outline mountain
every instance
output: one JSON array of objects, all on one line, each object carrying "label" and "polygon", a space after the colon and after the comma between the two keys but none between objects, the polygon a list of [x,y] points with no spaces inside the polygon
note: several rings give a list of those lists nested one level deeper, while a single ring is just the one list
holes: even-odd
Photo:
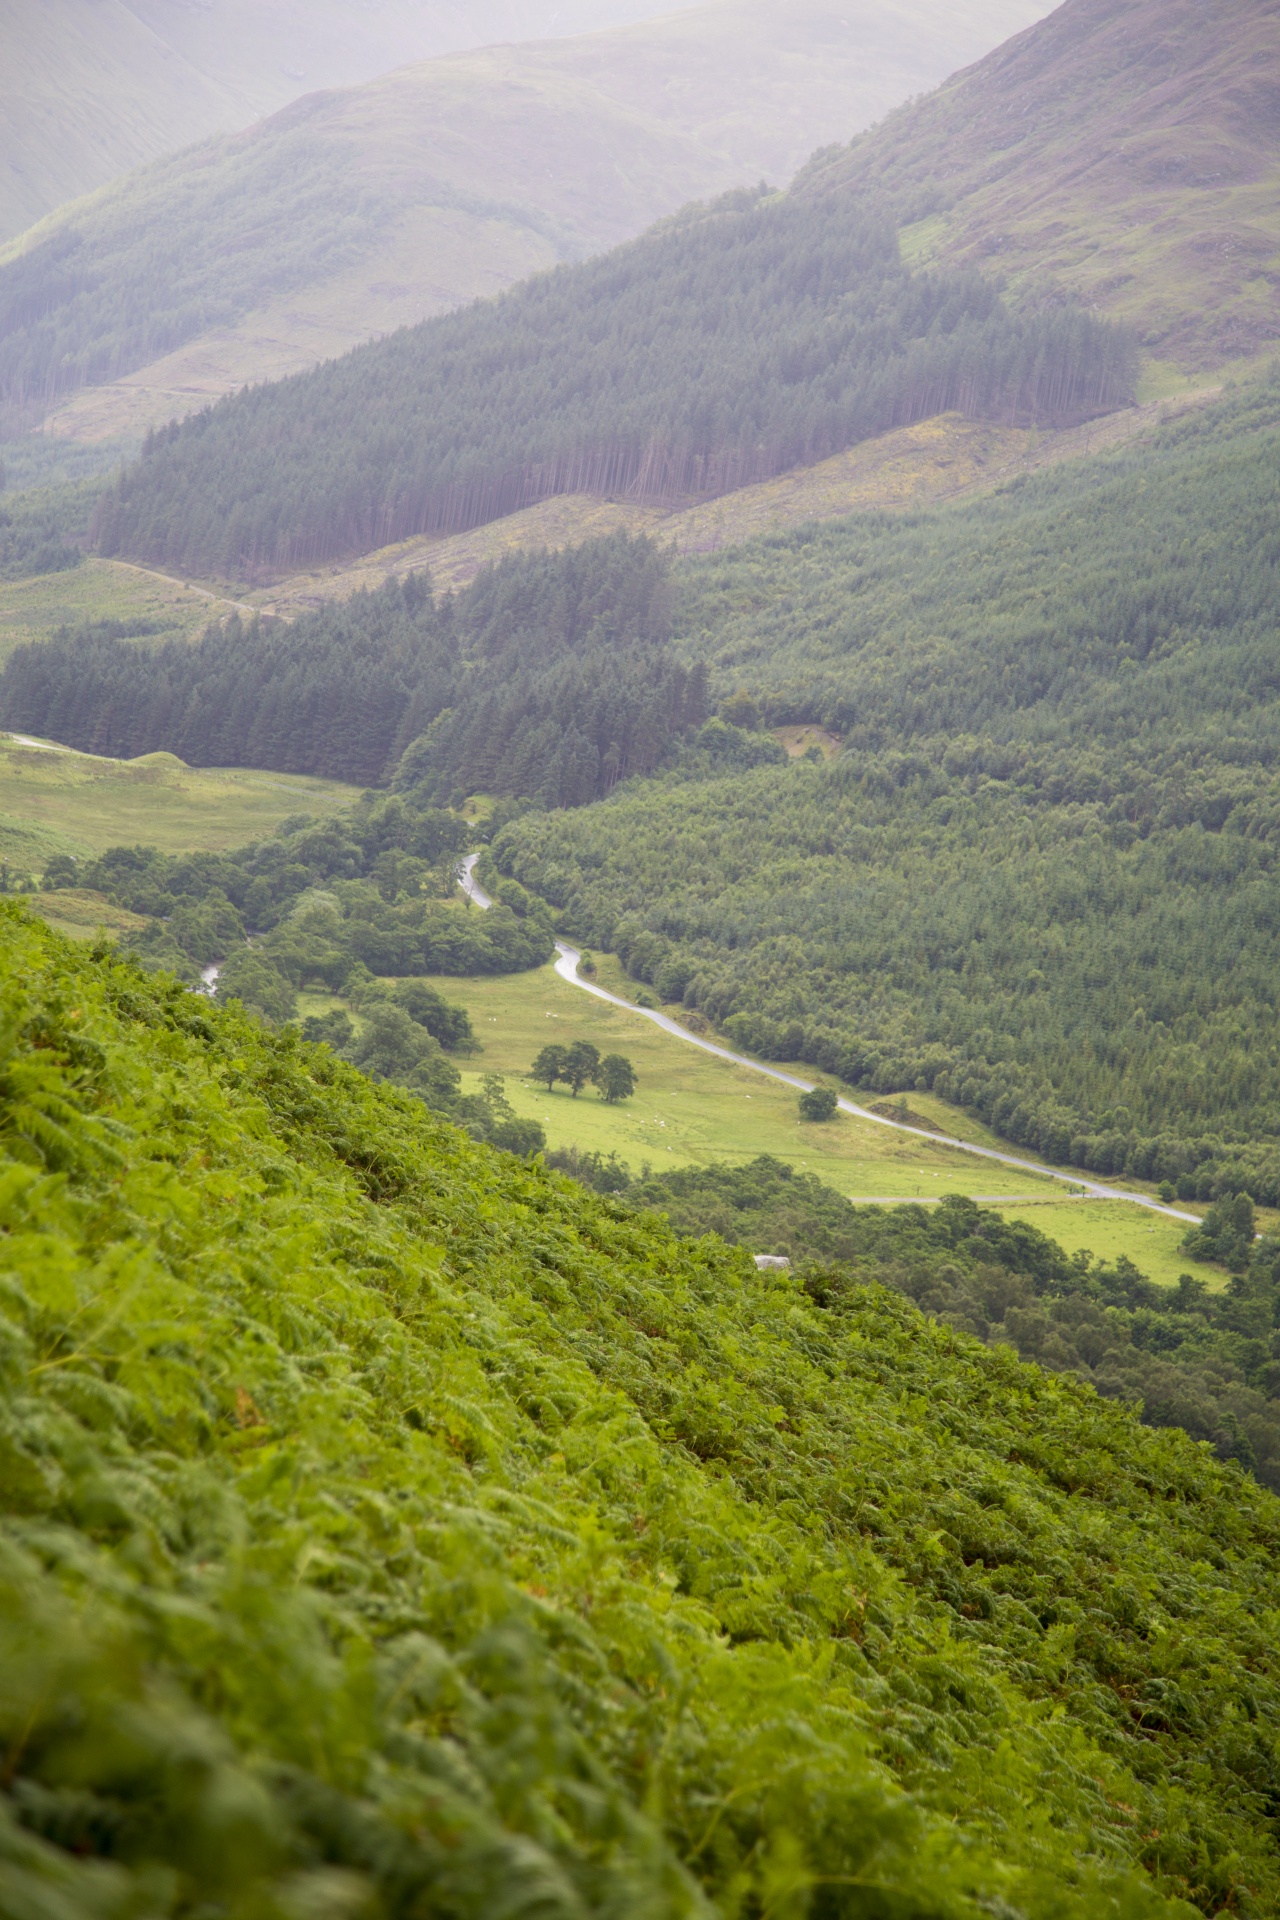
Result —
[{"label": "mountain", "polygon": [[318,87],[349,85],[413,60],[493,41],[584,31],[661,12],[661,0],[417,0],[382,0],[372,7],[353,0],[38,0],[0,0],[0,242],[17,234],[61,205],[104,186],[118,175],[215,132],[230,132]]},{"label": "mountain", "polygon": [[981,418],[1060,422],[1121,406],[1132,398],[1136,362],[1127,335],[1069,307],[1017,316],[976,273],[915,274],[902,264],[892,225],[848,199],[837,206],[764,191],[736,193],[664,224],[622,250],[534,279],[501,298],[405,331],[291,381],[250,390],[150,438],[139,464],[123,473],[104,499],[96,527],[100,551],[211,577],[261,579],[429,532],[455,533],[557,494],[603,492],[659,501],[714,496],[831,454],[884,430],[954,408]]},{"label": "mountain", "polygon": [[1184,370],[1198,370],[1267,352],[1280,336],[1280,4],[1266,0],[1067,0],[1056,11],[927,98],[906,107],[841,153],[816,163],[802,190],[819,196],[849,194],[889,200],[907,226],[903,244],[914,260],[975,264],[1026,290],[1046,282],[1136,326],[1149,353]]},{"label": "mountain", "polygon": [[[671,1228],[468,1138],[399,1087],[375,1084],[332,1054],[91,947],[76,948],[0,902],[0,981],[6,1017],[0,1124],[5,1267],[0,1472],[0,1881],[14,1914],[430,1914],[444,1920],[694,1920],[807,1910],[828,1920],[1195,1920],[1196,1914],[1274,1913],[1280,1894],[1276,1833],[1280,1506],[1195,1443],[924,1316],[864,1273],[758,1274],[748,1253]],[[957,1281],[987,1256],[975,1210],[960,1207]],[[978,1264],[989,1296],[1008,1276]]]},{"label": "mountain", "polygon": [[477,295],[488,295],[540,269],[613,246],[686,202],[765,177],[784,183],[820,143],[850,134],[1043,11],[1044,0],[987,0],[957,14],[933,1],[717,0],[638,26],[549,43],[489,49],[415,65],[360,87],[315,94],[246,133],[204,145],[136,176],[27,235],[0,258],[0,310],[7,310],[0,401],[37,410],[84,385],[108,389],[73,403],[54,421],[54,430],[92,438],[160,423],[247,381],[280,377]]}]

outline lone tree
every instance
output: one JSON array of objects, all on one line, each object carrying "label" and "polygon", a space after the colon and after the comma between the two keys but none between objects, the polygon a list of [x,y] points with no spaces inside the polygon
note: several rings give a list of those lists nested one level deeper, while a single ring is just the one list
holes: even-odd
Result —
[{"label": "lone tree", "polygon": [[601,1066],[601,1058],[597,1049],[590,1043],[579,1040],[572,1043],[563,1056],[560,1075],[570,1086],[572,1094],[575,1099],[583,1086],[596,1079]]},{"label": "lone tree", "polygon": [[829,1121],[835,1117],[838,1109],[838,1096],[832,1088],[820,1086],[800,1096],[799,1105],[800,1115],[803,1120],[822,1122]]},{"label": "lone tree", "polygon": [[594,1077],[604,1100],[609,1103],[615,1103],[630,1097],[636,1089],[636,1076],[631,1062],[619,1054],[610,1054],[603,1058]]},{"label": "lone tree", "polygon": [[566,1049],[558,1045],[548,1045],[541,1050],[531,1067],[531,1075],[537,1082],[545,1082],[550,1093],[556,1081],[565,1076]]}]

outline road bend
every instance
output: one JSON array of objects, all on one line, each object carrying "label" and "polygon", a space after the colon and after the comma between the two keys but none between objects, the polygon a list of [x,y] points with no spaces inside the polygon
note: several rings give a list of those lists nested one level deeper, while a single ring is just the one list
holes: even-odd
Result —
[{"label": "road bend", "polygon": [[[1143,1194],[1092,1181],[1084,1174],[1065,1172],[990,1148],[888,1118],[840,1096],[838,1110],[869,1123],[1005,1167],[1049,1179],[1077,1190],[1083,1197],[1131,1203],[1160,1215],[1199,1226],[1201,1217],[1169,1206]],[[581,951],[557,939],[555,972],[564,982],[635,1017],[648,1021],[669,1035],[712,1056],[802,1092],[813,1091],[814,1083],[698,1036],[661,1011],[638,1007],[577,974]],[[463,861],[462,888],[476,906],[486,910],[494,904],[473,873],[479,854],[471,854]]]}]

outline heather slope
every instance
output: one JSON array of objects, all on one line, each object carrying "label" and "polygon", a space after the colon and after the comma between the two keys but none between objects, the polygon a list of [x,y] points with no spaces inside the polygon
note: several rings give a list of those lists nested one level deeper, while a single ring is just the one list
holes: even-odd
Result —
[{"label": "heather slope", "polygon": [[4,1209],[3,1654],[0,1850],[6,1895],[25,1911],[183,1913],[197,1895],[228,1913],[419,1910],[463,1919],[809,1911],[840,1920],[974,1920],[1003,1906],[1038,1920],[1142,1920],[1275,1910],[1275,1500],[1177,1434],[1154,1434],[1086,1391],[938,1327],[875,1286],[813,1295],[713,1240],[692,1242],[465,1138],[397,1089],[378,1088],[332,1057],[62,941],[4,907],[0,927],[8,1023],[0,1095]]},{"label": "heather slope", "polygon": [[1280,335],[1276,288],[1280,235],[1280,11],[1274,0],[1230,0],[1208,9],[1191,0],[1067,0],[1065,5],[923,101],[917,101],[843,151],[814,163],[805,190],[818,194],[887,195],[910,224],[906,242],[913,256],[975,263],[1029,288],[1048,280],[1139,328],[1151,353],[1193,371],[1266,350]]}]

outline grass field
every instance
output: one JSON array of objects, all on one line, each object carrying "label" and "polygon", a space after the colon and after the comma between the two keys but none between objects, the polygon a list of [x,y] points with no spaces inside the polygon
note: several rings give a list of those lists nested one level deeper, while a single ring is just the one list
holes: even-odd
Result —
[{"label": "grass field", "polygon": [[[928,1201],[954,1191],[997,1202],[1002,1213],[1037,1225],[1071,1252],[1082,1246],[1107,1259],[1126,1253],[1150,1278],[1169,1285],[1187,1270],[1217,1288],[1224,1283],[1219,1270],[1190,1261],[1178,1251],[1184,1225],[1124,1203],[1069,1199],[1047,1178],[989,1167],[963,1154],[843,1116],[829,1125],[801,1124],[791,1090],[692,1049],[649,1023],[578,992],[548,967],[525,975],[478,979],[437,978],[433,983],[448,999],[466,1005],[485,1052],[462,1064],[465,1091],[475,1089],[483,1072],[502,1072],[515,1111],[542,1122],[551,1149],[574,1145],[588,1151],[614,1152],[635,1171],[714,1162],[741,1164],[767,1152],[816,1175],[856,1202],[869,1200]],[[591,1089],[575,1099],[561,1087],[551,1094],[529,1082],[527,1071],[537,1051],[553,1037],[560,1042],[587,1038],[602,1051],[620,1051],[633,1061],[639,1081],[637,1095],[623,1106],[608,1107]],[[967,1116],[928,1096],[912,1096],[912,1111],[978,1144],[1004,1145]],[[340,1003],[322,996],[304,996],[303,1012],[318,1012]],[[601,960],[599,979],[613,991],[615,962]]]},{"label": "grass field", "polygon": [[50,893],[25,896],[27,907],[50,926],[74,939],[91,939],[101,930],[117,935],[141,930],[147,923],[144,918],[112,903],[99,893],[86,889],[66,889]]},{"label": "grass field", "polygon": [[[932,1201],[951,1191],[999,1202],[1001,1213],[1029,1220],[1071,1251],[1081,1246],[1110,1259],[1124,1252],[1151,1278],[1170,1285],[1186,1270],[1218,1288],[1224,1281],[1218,1270],[1191,1262],[1177,1251],[1185,1227],[1125,1203],[1070,1200],[1048,1178],[990,1167],[965,1155],[843,1115],[827,1126],[799,1122],[796,1096],[787,1088],[687,1046],[644,1020],[591,998],[559,979],[550,966],[524,975],[476,978],[436,977],[432,983],[450,1000],[467,1006],[484,1052],[461,1063],[465,1091],[474,1091],[485,1072],[501,1072],[514,1110],[542,1122],[551,1149],[569,1146],[616,1155],[634,1171],[717,1162],[742,1164],[765,1152],[816,1175],[853,1200]],[[560,1086],[551,1094],[528,1079],[528,1067],[544,1043],[580,1038],[631,1058],[639,1078],[636,1097],[611,1108],[589,1089],[575,1099]],[[912,1113],[978,1144],[1005,1145],[973,1119],[929,1096],[911,1095]],[[625,984],[616,960],[601,956],[597,978],[612,992]],[[304,1015],[342,1004],[329,996],[303,995],[299,1009]]]},{"label": "grass field", "polygon": [[0,583],[0,665],[18,645],[51,637],[58,628],[105,620],[135,620],[151,629],[155,641],[171,637],[194,637],[215,618],[233,610],[235,603],[166,576],[123,563],[90,558],[68,571]]},{"label": "grass field", "polygon": [[271,831],[285,818],[302,813],[329,813],[355,800],[358,791],[333,782],[245,770],[194,770],[169,754],[153,754],[128,762],[23,745],[0,735],[0,861],[40,872],[46,859],[60,851],[80,856],[120,844],[153,844],[167,851],[216,850],[245,843]]},{"label": "grass field", "polygon": [[1161,1285],[1174,1285],[1181,1273],[1189,1273],[1205,1282],[1213,1292],[1222,1290],[1228,1284],[1222,1270],[1188,1258],[1179,1244],[1186,1229],[1178,1223],[1122,1202],[1064,1199],[1015,1204],[1001,1209],[1007,1218],[1023,1220],[1042,1231],[1071,1254],[1081,1249],[1112,1260],[1125,1254],[1148,1277]]},{"label": "grass field", "polygon": [[[854,1198],[933,1199],[945,1191],[990,1192],[992,1175],[951,1150],[931,1147],[845,1116],[828,1125],[800,1124],[792,1091],[684,1045],[648,1022],[592,999],[561,981],[550,966],[525,975],[432,981],[448,999],[466,1005],[485,1051],[462,1065],[465,1091],[476,1088],[481,1074],[497,1070],[506,1076],[508,1095],[517,1113],[541,1121],[551,1148],[576,1145],[587,1151],[615,1152],[631,1167],[741,1162],[769,1152],[818,1175]],[[611,1107],[589,1089],[576,1099],[560,1086],[551,1094],[526,1078],[533,1056],[551,1039],[566,1042],[586,1038],[602,1052],[618,1051],[633,1061],[639,1084],[635,1098]],[[1037,1177],[1012,1175],[1001,1190],[1033,1198],[1047,1189]],[[305,1012],[339,1003],[305,995]]]}]

